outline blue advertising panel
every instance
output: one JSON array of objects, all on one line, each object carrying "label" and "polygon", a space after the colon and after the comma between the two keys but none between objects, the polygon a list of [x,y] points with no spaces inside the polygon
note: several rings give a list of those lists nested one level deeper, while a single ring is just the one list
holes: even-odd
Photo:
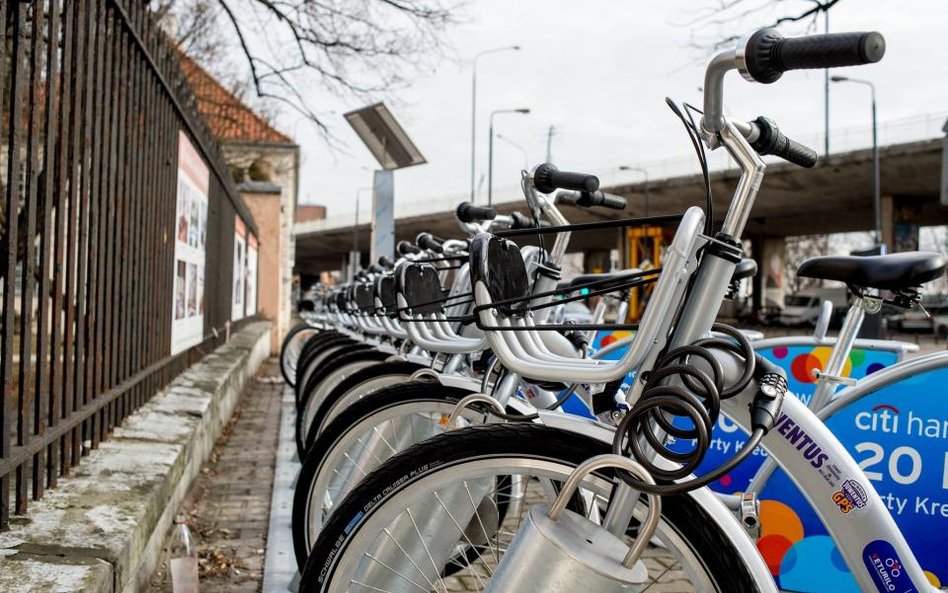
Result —
[{"label": "blue advertising panel", "polygon": [[[887,505],[930,580],[936,587],[948,583],[948,554],[944,554],[944,533],[948,532],[948,392],[948,369],[940,369],[912,377],[869,395],[844,408],[827,421],[827,425],[853,455]],[[777,470],[759,495],[761,503],[761,537],[757,545],[781,589],[803,593],[856,592],[860,590],[822,523],[784,472]],[[825,347],[793,346],[762,349],[757,352],[786,369],[790,390],[806,402],[816,387],[812,371],[824,367],[831,350]],[[744,445],[747,436],[726,418],[720,418],[713,432],[710,450],[696,473],[701,474],[716,468]],[[853,349],[842,374],[858,379],[897,362],[896,352]],[[725,493],[743,492],[767,455],[760,447],[743,464],[714,483],[712,489]]]},{"label": "blue advertising panel", "polygon": [[[929,579],[937,587],[948,586],[948,555],[944,551],[948,524],[948,368],[926,372],[881,389],[845,407],[827,421],[827,425],[853,455],[889,509]],[[761,503],[761,537],[757,545],[781,589],[800,593],[859,592],[858,586],[820,520],[784,472],[777,469],[759,496]],[[790,392],[808,402],[816,387],[813,370],[824,368],[831,351],[829,347],[784,346],[756,350],[763,356],[786,370]],[[746,443],[746,436],[731,420],[721,417],[713,429],[710,450],[696,473],[700,475],[719,467]],[[841,374],[857,380],[899,362],[897,352],[853,349]],[[713,490],[730,494],[744,491],[768,454],[759,446],[745,462],[710,485]],[[625,332],[600,332],[593,346],[600,348],[624,336]],[[693,443],[683,442],[672,449],[688,451]],[[606,358],[619,358],[626,349],[620,349]]]},{"label": "blue advertising panel", "polygon": [[[846,407],[827,421],[828,426],[854,456],[886,504],[931,582],[937,587],[948,583],[948,556],[944,549],[948,520],[948,395],[944,392],[948,381],[948,369],[939,369],[910,378],[874,393]],[[827,590],[828,579],[832,579],[834,591],[859,591],[822,524],[783,472],[777,472],[760,495],[763,504],[776,508],[783,505],[778,514],[782,517],[766,527],[767,515],[762,512],[761,521],[765,534],[758,544],[772,570],[778,572],[781,588],[807,593]]]}]

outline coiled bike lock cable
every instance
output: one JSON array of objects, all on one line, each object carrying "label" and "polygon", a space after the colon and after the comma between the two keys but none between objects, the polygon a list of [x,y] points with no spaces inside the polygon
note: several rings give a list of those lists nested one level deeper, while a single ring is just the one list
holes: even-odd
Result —
[{"label": "coiled bike lock cable", "polygon": [[[707,338],[672,350],[659,360],[654,370],[649,373],[643,394],[618,425],[613,442],[613,453],[632,457],[646,468],[659,484],[648,484],[625,472],[618,471],[618,475],[630,486],[643,492],[664,495],[681,494],[707,485],[730,471],[750,455],[773,425],[787,389],[786,377],[782,369],[756,354],[746,337],[734,327],[716,323],[712,330],[728,337]],[[721,402],[742,392],[754,378],[758,381],[758,389],[751,406],[752,432],[744,447],[712,472],[683,482],[675,482],[692,474],[702,462],[710,446],[711,431],[720,414]],[[722,350],[737,354],[743,361],[742,375],[733,385],[723,386],[723,368],[713,350]],[[678,439],[689,439],[695,442],[694,448],[684,452],[671,450],[668,436]],[[693,357],[706,361],[710,374],[691,363]],[[678,417],[686,418],[692,428],[677,427],[673,420]],[[659,457],[680,465],[673,468],[656,463]],[[681,384],[669,384],[670,379],[678,379]]]}]

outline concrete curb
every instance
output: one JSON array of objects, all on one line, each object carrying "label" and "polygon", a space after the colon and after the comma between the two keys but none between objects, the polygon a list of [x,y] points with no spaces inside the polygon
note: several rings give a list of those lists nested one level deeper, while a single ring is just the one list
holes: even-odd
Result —
[{"label": "concrete curb", "polygon": [[14,593],[50,592],[131,593],[140,589],[153,572],[176,510],[232,413],[242,389],[269,354],[269,322],[257,322],[237,333],[228,344],[219,348],[175,379],[169,386],[131,416],[114,433],[40,501],[31,503],[27,516],[11,518],[11,530],[0,534],[0,591]]}]

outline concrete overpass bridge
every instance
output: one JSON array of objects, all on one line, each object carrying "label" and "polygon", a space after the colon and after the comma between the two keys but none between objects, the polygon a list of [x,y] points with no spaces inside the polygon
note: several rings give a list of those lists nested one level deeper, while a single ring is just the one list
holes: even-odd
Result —
[{"label": "concrete overpass bridge", "polygon": [[[873,226],[870,148],[823,156],[815,168],[807,170],[777,160],[770,164],[745,235],[753,241],[801,235],[870,230]],[[892,246],[897,224],[906,223],[922,226],[948,224],[948,208],[939,203],[944,138],[880,146],[883,237]],[[307,275],[341,268],[353,243],[352,215],[346,220],[336,218],[296,224],[296,271]],[[452,210],[466,196],[450,196],[443,198],[398,204],[396,208],[396,240],[412,238],[424,230],[447,238],[459,233]],[[678,214],[691,205],[705,205],[701,174],[673,174],[648,180],[649,214]],[[603,189],[627,197],[630,207],[624,212],[596,209],[570,208],[566,215],[573,223],[645,215],[644,180],[629,181],[631,171],[601,175]],[[736,169],[723,166],[710,174],[716,223],[721,223],[739,175]],[[569,251],[585,252],[615,249],[622,244],[621,230],[574,234]],[[512,188],[499,194],[495,204],[500,211],[525,210],[522,194]],[[359,250],[368,253],[370,229],[367,223],[359,226]]]}]

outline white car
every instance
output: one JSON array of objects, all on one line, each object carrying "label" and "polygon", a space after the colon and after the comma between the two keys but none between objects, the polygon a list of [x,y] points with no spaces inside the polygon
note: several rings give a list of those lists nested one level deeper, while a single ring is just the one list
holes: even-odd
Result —
[{"label": "white car", "polygon": [[825,300],[832,302],[835,309],[847,308],[847,290],[844,286],[835,288],[827,288],[807,289],[795,294],[785,296],[784,306],[780,313],[779,320],[781,324],[788,326],[814,326],[822,310],[822,305]]}]

